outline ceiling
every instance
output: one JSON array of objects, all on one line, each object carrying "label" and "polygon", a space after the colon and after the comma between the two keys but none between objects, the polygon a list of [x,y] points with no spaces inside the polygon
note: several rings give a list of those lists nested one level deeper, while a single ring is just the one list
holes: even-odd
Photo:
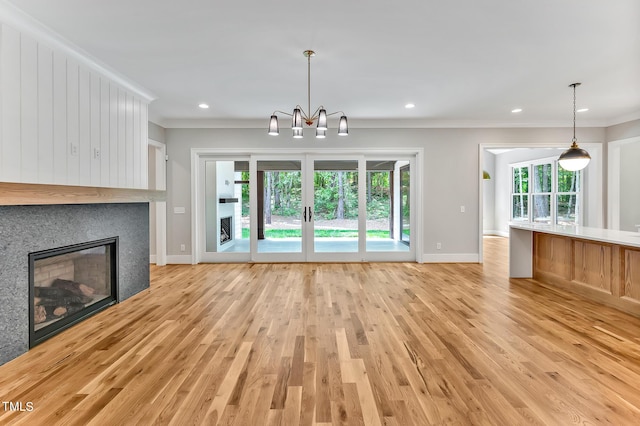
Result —
[{"label": "ceiling", "polygon": [[[291,111],[297,103],[307,109],[307,61],[301,52],[310,48],[317,52],[311,63],[311,109],[323,104],[329,112],[344,110],[352,126],[404,127],[571,126],[573,95],[569,83],[583,82],[577,90],[577,106],[590,109],[578,115],[578,126],[608,126],[640,117],[640,0],[451,0],[447,1],[429,0],[327,0],[323,2],[280,0],[265,1],[253,0],[220,1],[202,0],[10,0],[15,5],[104,64],[149,90],[158,98],[149,105],[152,120],[169,127],[184,125],[265,127],[273,110]],[[211,105],[208,110],[197,108],[202,101]],[[416,104],[414,109],[404,109],[408,102]],[[523,108],[521,113],[512,113],[513,108]]]}]

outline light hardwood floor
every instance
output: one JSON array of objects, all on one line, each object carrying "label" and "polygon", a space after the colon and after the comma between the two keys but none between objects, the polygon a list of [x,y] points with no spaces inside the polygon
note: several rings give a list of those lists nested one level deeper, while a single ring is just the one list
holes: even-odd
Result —
[{"label": "light hardwood floor", "polygon": [[89,319],[0,368],[0,400],[34,404],[31,412],[4,411],[0,404],[0,424],[60,424],[68,425],[179,424],[293,425],[334,424],[397,425],[481,424],[504,425],[529,424],[595,424],[640,425],[640,319],[542,286],[533,281],[507,279],[507,242],[499,237],[485,240],[485,264],[431,264],[391,263],[353,264],[238,264],[153,267],[150,289]]}]

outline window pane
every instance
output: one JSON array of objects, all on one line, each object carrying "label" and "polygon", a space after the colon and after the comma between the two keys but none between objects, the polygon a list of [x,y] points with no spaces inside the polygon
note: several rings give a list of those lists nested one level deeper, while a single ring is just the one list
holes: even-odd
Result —
[{"label": "window pane", "polygon": [[551,195],[533,195],[533,221],[539,223],[551,223]]},{"label": "window pane", "polygon": [[567,195],[557,195],[557,218],[556,223],[562,225],[575,225],[578,220],[578,199],[576,194],[571,194]]},{"label": "window pane", "polygon": [[552,164],[541,164],[533,167],[534,181],[534,187],[533,192],[538,193],[547,193],[552,191]]},{"label": "window pane", "polygon": [[517,221],[528,221],[528,195],[514,195],[512,201],[512,220]]},{"label": "window pane", "polygon": [[513,193],[528,193],[528,167],[520,167],[518,168],[513,168]]},{"label": "window pane", "polygon": [[580,185],[580,171],[568,171],[564,169],[558,164],[558,192],[579,192],[580,190],[579,183]]}]

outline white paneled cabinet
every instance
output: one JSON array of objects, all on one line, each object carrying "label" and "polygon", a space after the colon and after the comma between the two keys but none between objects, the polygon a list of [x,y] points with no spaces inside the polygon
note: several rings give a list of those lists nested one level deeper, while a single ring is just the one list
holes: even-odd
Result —
[{"label": "white paneled cabinet", "polygon": [[147,165],[148,97],[120,84],[120,80],[91,67],[91,61],[84,61],[46,40],[40,40],[4,22],[0,22],[0,181],[13,182],[145,189],[147,184]]}]

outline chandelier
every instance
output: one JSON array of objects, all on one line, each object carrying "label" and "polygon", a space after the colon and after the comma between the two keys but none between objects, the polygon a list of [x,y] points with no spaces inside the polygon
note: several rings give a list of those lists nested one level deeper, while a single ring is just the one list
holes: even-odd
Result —
[{"label": "chandelier", "polygon": [[[271,115],[268,131],[268,135],[279,135],[279,129],[277,113],[283,114],[292,117],[292,124],[293,138],[303,138],[303,122],[308,126],[312,126],[316,121],[316,138],[325,138],[327,130],[327,117],[338,114],[342,114],[339,119],[338,132],[339,137],[348,135],[348,127],[347,118],[342,111],[327,113],[324,106],[320,105],[310,116],[300,105],[296,105],[292,114],[277,110]],[[308,106],[307,111],[311,112],[310,93],[310,67],[311,57],[315,56],[315,52],[311,50],[305,50],[303,53],[308,60],[308,80],[307,84]]]},{"label": "chandelier", "polygon": [[569,85],[569,87],[573,87],[573,135],[572,144],[569,149],[563,152],[560,156],[558,160],[562,168],[568,171],[575,171],[580,170],[586,167],[590,161],[591,157],[586,150],[579,148],[576,137],[576,87],[582,83],[574,83]]}]

